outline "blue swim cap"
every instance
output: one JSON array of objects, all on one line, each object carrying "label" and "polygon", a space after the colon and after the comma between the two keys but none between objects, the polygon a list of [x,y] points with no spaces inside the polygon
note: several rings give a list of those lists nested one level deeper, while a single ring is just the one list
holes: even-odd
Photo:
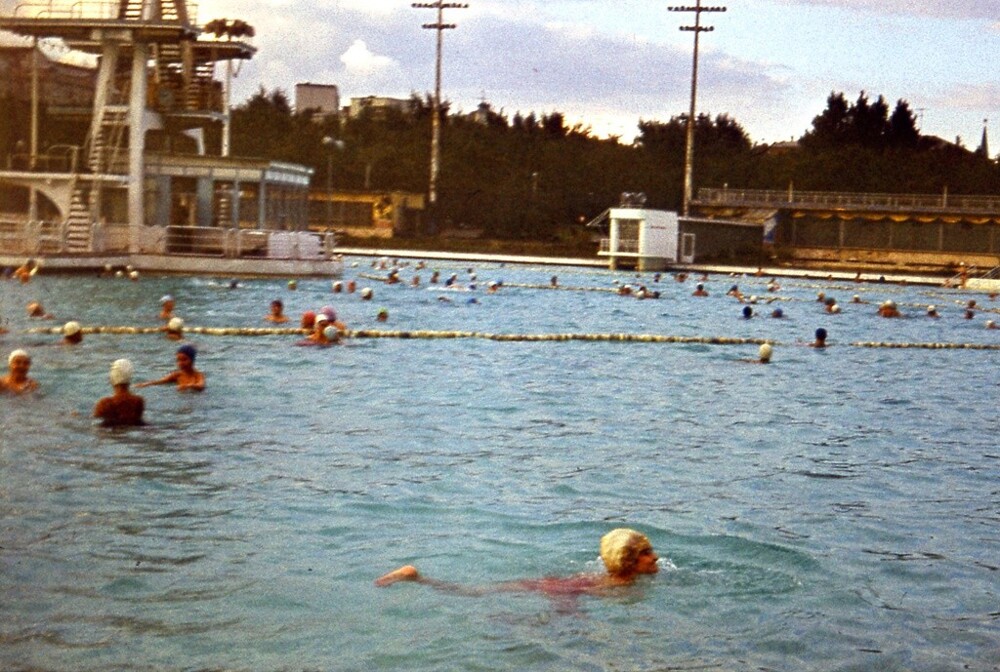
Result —
[{"label": "blue swim cap", "polygon": [[779,318],[783,316],[783,312],[781,308],[779,307],[773,311],[773,316],[775,317],[779,317]]},{"label": "blue swim cap", "polygon": [[752,308],[749,306],[745,306],[743,309],[742,313],[744,318],[749,318],[752,316],[753,312]]},{"label": "blue swim cap", "polygon": [[185,344],[178,348],[177,353],[182,353],[186,355],[193,363],[195,361],[197,352],[194,346],[189,344]]},{"label": "blue swim cap", "polygon": [[827,331],[823,328],[819,328],[815,331],[815,335],[818,340],[824,340],[827,336]]}]

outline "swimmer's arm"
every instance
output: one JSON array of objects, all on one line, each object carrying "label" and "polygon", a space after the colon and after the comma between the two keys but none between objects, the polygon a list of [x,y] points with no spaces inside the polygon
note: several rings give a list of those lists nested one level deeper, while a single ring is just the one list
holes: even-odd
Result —
[{"label": "swimmer's arm", "polygon": [[136,388],[140,388],[149,386],[167,384],[176,382],[176,381],[180,374],[180,371],[175,371],[160,379],[142,382],[135,385]]},{"label": "swimmer's arm", "polygon": [[483,588],[476,588],[454,583],[441,581],[423,576],[413,565],[405,565],[375,580],[375,586],[380,587],[388,586],[398,582],[411,582],[423,584],[444,592],[466,596],[479,596],[491,591]]}]

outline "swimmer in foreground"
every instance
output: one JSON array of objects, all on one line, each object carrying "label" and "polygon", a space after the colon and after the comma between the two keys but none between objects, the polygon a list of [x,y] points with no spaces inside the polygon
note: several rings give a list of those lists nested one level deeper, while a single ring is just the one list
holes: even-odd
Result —
[{"label": "swimmer in foreground", "polygon": [[176,384],[178,391],[203,391],[206,387],[204,375],[193,367],[197,352],[192,345],[186,344],[179,347],[176,354],[177,369],[161,379],[141,383],[135,386],[139,388],[153,385]]},{"label": "swimmer in foreground", "polygon": [[587,594],[601,594],[613,589],[631,585],[639,576],[658,573],[657,557],[648,538],[639,532],[626,528],[618,528],[604,535],[600,542],[600,554],[606,569],[606,573],[588,573],[562,577],[548,577],[537,579],[525,579],[498,583],[480,587],[471,587],[424,577],[413,565],[405,565],[377,579],[375,585],[381,587],[404,581],[426,584],[436,589],[461,595],[476,596],[497,592],[537,592],[553,598],[571,598]]},{"label": "swimmer in foreground", "polygon": [[24,349],[17,349],[10,353],[8,360],[8,374],[0,378],[0,392],[10,392],[14,394],[23,394],[37,390],[39,386],[38,382],[28,376],[31,364],[30,355]]},{"label": "swimmer in foreground", "polygon": [[129,388],[134,369],[130,359],[118,359],[111,365],[109,378],[114,391],[112,395],[99,400],[95,406],[93,417],[102,419],[102,425],[106,427],[135,426],[144,424],[142,417],[144,410],[144,398],[131,392]]},{"label": "swimmer in foreground", "polygon": [[431,579],[420,574],[414,566],[406,565],[377,579],[374,584],[381,587],[402,581],[408,581],[426,584],[438,589],[469,595],[480,595],[492,592],[513,591],[529,591],[540,592],[550,595],[575,595],[601,592],[606,589],[630,585],[641,575],[658,573],[657,556],[646,536],[632,529],[618,528],[602,536],[600,544],[600,553],[607,573],[581,574],[565,577],[548,577],[540,579],[526,579],[499,583],[477,588]]}]

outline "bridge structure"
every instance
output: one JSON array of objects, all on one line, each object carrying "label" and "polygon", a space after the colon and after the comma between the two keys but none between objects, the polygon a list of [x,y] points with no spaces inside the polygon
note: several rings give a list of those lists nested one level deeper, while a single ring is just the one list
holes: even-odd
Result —
[{"label": "bridge structure", "polygon": [[701,188],[691,204],[702,217],[746,220],[764,223],[765,244],[771,247],[774,254],[804,261],[867,263],[949,270],[963,265],[990,269],[1000,265],[1000,195],[954,195],[944,191],[939,194],[910,194],[798,191],[791,187],[786,190],[767,190],[716,188]]}]

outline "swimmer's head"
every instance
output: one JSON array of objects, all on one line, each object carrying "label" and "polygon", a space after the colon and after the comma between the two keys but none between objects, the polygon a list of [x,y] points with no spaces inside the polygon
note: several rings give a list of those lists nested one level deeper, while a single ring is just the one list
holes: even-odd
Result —
[{"label": "swimmer's head", "polygon": [[771,316],[775,318],[779,318],[783,317],[783,311],[780,307],[776,307],[773,311]]},{"label": "swimmer's head", "polygon": [[139,272],[136,270],[131,270],[129,273],[129,279],[133,281],[137,281],[139,277]]},{"label": "swimmer's head", "polygon": [[306,329],[312,329],[315,323],[316,315],[313,311],[306,311],[302,314],[300,324],[301,328]]},{"label": "swimmer's head", "polygon": [[832,304],[831,304],[829,309],[831,313],[840,313],[841,311],[839,304],[834,303]]},{"label": "swimmer's head", "polygon": [[753,314],[753,309],[749,306],[744,306],[743,311],[742,309],[742,314],[744,318],[751,318]]},{"label": "swimmer's head", "polygon": [[641,552],[652,549],[652,545],[646,536],[634,530],[627,528],[618,528],[609,532],[602,537],[600,543],[600,555],[609,574],[616,575],[633,573]]},{"label": "swimmer's head", "polygon": [[174,303],[174,298],[170,295],[168,294],[161,297],[160,302],[162,304]]},{"label": "swimmer's head", "polygon": [[183,354],[189,358],[192,364],[193,364],[196,358],[197,352],[196,348],[190,344],[186,344],[179,347],[177,351],[178,354]]},{"label": "swimmer's head", "polygon": [[9,354],[8,361],[8,366],[13,365],[17,360],[22,359],[27,360],[30,364],[31,358],[27,351],[23,349],[16,349]]},{"label": "swimmer's head", "polygon": [[337,315],[335,310],[331,306],[327,305],[322,307],[319,312],[327,317],[330,322],[337,322]]},{"label": "swimmer's head", "polygon": [[331,325],[324,328],[322,332],[323,335],[326,340],[333,342],[339,341],[340,337],[340,334],[337,328]]},{"label": "swimmer's head", "polygon": [[360,292],[360,296],[362,300],[370,300],[373,296],[373,290],[368,287],[364,287]]},{"label": "swimmer's head", "polygon": [[760,346],[759,351],[759,357],[762,362],[769,362],[771,358],[773,350],[771,344],[765,343]]},{"label": "swimmer's head", "polygon": [[330,322],[329,316],[324,313],[320,313],[315,316],[314,325],[317,329],[322,330],[322,325],[327,324]]},{"label": "swimmer's head", "polygon": [[377,317],[378,321],[383,322],[387,321],[389,316],[389,311],[385,308],[381,308],[378,312]]},{"label": "swimmer's head", "polygon": [[936,306],[934,305],[929,305],[927,308],[927,312],[928,314],[932,314],[936,313]]},{"label": "swimmer's head", "polygon": [[822,341],[827,338],[827,329],[820,327],[822,328],[817,328],[815,332],[815,336],[816,340]]},{"label": "swimmer's head", "polygon": [[127,359],[118,359],[111,364],[109,377],[112,386],[122,385],[126,385],[130,383],[134,372],[134,368],[132,362]]},{"label": "swimmer's head", "polygon": [[287,286],[289,290],[296,290],[297,288],[297,281],[293,279],[288,281]]},{"label": "swimmer's head", "polygon": [[82,328],[78,321],[69,321],[63,326],[62,331],[63,335],[67,337],[71,337],[80,334]]},{"label": "swimmer's head", "polygon": [[175,317],[170,319],[167,325],[167,331],[170,332],[178,333],[182,332],[184,327],[184,320],[178,317]]},{"label": "swimmer's head", "polygon": [[996,324],[994,320],[987,320],[984,326],[988,329],[994,329],[996,328]]}]

